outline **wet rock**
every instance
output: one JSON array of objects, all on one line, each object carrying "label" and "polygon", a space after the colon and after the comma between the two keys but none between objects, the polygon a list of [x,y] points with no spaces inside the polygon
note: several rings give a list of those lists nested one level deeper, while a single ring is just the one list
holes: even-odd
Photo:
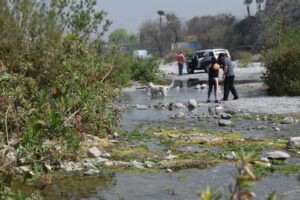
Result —
[{"label": "wet rock", "polygon": [[108,153],[104,153],[100,155],[102,156],[100,157],[106,158],[110,158],[112,156]]},{"label": "wet rock", "polygon": [[197,89],[201,89],[201,85],[199,84],[198,84],[193,88]]},{"label": "wet rock", "polygon": [[11,162],[16,161],[16,156],[14,152],[10,152],[8,154],[7,152],[6,158],[9,159],[7,160]]},{"label": "wet rock", "polygon": [[171,118],[176,119],[176,118],[179,119],[185,118],[185,114],[182,112],[180,112],[176,114],[171,116]]},{"label": "wet rock", "polygon": [[225,156],[225,158],[226,158],[230,160],[238,158],[237,157],[236,153],[232,151],[231,153]]},{"label": "wet rock", "polygon": [[145,167],[149,168],[153,168],[155,165],[155,163],[150,161],[147,161],[144,163]]},{"label": "wet rock", "polygon": [[277,131],[278,132],[282,130],[278,127],[274,127],[274,131]]},{"label": "wet rock", "polygon": [[272,159],[285,159],[290,158],[290,155],[289,154],[282,151],[271,151],[273,152],[269,152],[265,155],[267,155],[267,158]]},{"label": "wet rock", "polygon": [[235,124],[231,121],[229,120],[228,120],[219,120],[218,124],[220,125],[218,126],[230,126]]},{"label": "wet rock", "polygon": [[221,119],[226,119],[227,120],[232,118],[232,115],[226,113],[222,113],[221,115]]},{"label": "wet rock", "polygon": [[119,137],[119,133],[117,132],[113,132],[112,136],[113,134],[113,138],[118,138]]},{"label": "wet rock", "polygon": [[87,168],[92,169],[96,169],[97,168],[94,164],[90,163],[84,163],[83,165]]},{"label": "wet rock", "polygon": [[95,158],[100,157],[101,153],[98,148],[94,146],[95,147],[93,147],[89,149],[88,150],[87,154],[90,158],[91,157]]},{"label": "wet rock", "polygon": [[178,158],[178,156],[170,154],[166,157],[165,156],[166,159],[171,160],[175,158]]},{"label": "wet rock", "polygon": [[293,117],[288,117],[284,118],[281,122],[281,124],[293,124],[295,121]]},{"label": "wet rock", "polygon": [[84,175],[91,176],[97,175],[101,172],[99,170],[93,169],[89,169],[88,171],[84,172]]},{"label": "wet rock", "polygon": [[262,126],[259,126],[255,129],[261,130],[269,128],[268,127],[264,125],[260,125]]},{"label": "wet rock", "polygon": [[167,169],[166,172],[171,173],[173,173],[173,170],[171,169]]},{"label": "wet rock", "polygon": [[287,145],[288,147],[299,148],[300,148],[300,137],[291,137],[288,142]]},{"label": "wet rock", "polygon": [[30,171],[29,168],[29,166],[19,166],[21,167],[17,167],[15,170],[16,173],[21,175],[29,171]]},{"label": "wet rock", "polygon": [[168,109],[171,110],[180,109],[185,107],[184,104],[176,102],[175,103],[172,102],[168,105]]},{"label": "wet rock", "polygon": [[193,109],[197,108],[198,105],[196,100],[194,99],[190,99],[188,102],[188,107],[189,109]]},{"label": "wet rock", "polygon": [[114,162],[110,161],[108,161],[104,163],[104,166],[107,167],[113,167],[114,166]]},{"label": "wet rock", "polygon": [[149,109],[149,107],[145,105],[136,105],[136,109],[141,110],[145,110]]},{"label": "wet rock", "polygon": [[201,87],[201,89],[204,89],[208,87],[208,85],[206,84],[202,84]]},{"label": "wet rock", "polygon": [[137,162],[139,161],[133,161],[132,164],[133,167],[140,169],[144,169],[143,163]]}]

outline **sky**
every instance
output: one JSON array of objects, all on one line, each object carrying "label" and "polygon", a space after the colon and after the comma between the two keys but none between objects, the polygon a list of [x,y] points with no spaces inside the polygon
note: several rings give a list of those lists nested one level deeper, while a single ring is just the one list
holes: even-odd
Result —
[{"label": "sky", "polygon": [[[243,0],[97,0],[98,4],[96,9],[108,11],[108,18],[113,21],[109,33],[118,28],[124,28],[128,31],[134,33],[138,33],[139,28],[143,21],[150,19],[158,18],[157,11],[162,10],[166,13],[174,13],[181,18],[186,20],[191,18],[195,16],[212,15],[223,13],[230,13],[236,16],[241,18],[247,15],[247,11],[245,5],[243,4]],[[256,10],[256,5],[254,2],[251,7],[252,15]]]}]

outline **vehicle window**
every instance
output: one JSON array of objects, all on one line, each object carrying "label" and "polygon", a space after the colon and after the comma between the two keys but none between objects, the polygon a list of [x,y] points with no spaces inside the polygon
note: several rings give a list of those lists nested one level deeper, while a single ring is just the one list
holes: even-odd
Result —
[{"label": "vehicle window", "polygon": [[199,57],[197,58],[200,58],[204,57],[204,52],[199,52],[195,54]]},{"label": "vehicle window", "polygon": [[214,53],[213,52],[209,52],[209,56],[214,56]]}]

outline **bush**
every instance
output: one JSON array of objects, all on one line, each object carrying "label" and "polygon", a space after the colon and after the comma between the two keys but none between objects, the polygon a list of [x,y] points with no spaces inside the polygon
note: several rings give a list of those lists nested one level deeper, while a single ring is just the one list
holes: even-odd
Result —
[{"label": "bush", "polygon": [[240,51],[236,52],[236,59],[238,59],[239,63],[238,67],[248,67],[249,65],[253,60],[253,55],[250,53],[246,51]]},{"label": "bush", "polygon": [[269,93],[273,95],[292,95],[290,96],[300,95],[300,39],[300,28],[293,28],[284,26],[281,30],[279,34],[275,34],[274,45],[271,49],[267,50],[265,54],[265,61],[266,71],[263,76],[263,80],[269,88]]}]

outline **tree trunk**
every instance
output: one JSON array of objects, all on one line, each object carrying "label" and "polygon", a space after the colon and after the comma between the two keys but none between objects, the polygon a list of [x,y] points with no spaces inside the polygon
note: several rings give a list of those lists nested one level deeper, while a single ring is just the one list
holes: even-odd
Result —
[{"label": "tree trunk", "polygon": [[248,17],[250,17],[250,8],[248,4],[247,9],[248,13]]}]

